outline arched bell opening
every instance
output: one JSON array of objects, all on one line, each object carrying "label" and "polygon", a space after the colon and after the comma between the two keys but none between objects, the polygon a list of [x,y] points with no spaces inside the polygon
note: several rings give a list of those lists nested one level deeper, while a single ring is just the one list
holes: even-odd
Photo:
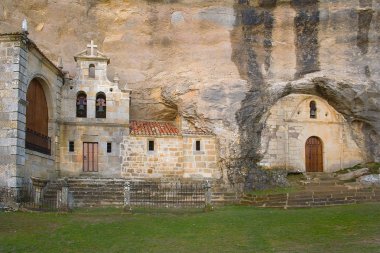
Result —
[{"label": "arched bell opening", "polygon": [[77,94],[76,107],[76,117],[82,118],[86,118],[87,116],[87,95],[85,92],[81,91],[80,90]]},{"label": "arched bell opening", "polygon": [[98,92],[96,95],[96,106],[95,110],[96,118],[106,118],[106,95],[102,92]]}]

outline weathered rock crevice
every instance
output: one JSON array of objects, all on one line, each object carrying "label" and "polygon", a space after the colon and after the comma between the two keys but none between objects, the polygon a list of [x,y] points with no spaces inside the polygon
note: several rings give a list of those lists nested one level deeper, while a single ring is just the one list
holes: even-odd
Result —
[{"label": "weathered rock crevice", "polygon": [[[378,161],[380,157],[380,149],[378,145],[380,128],[380,109],[377,101],[380,101],[379,88],[378,84],[369,80],[363,80],[359,83],[334,78],[321,71],[319,59],[320,50],[318,33],[320,9],[318,1],[291,1],[290,5],[295,9],[294,23],[296,63],[296,72],[293,80],[281,83],[271,81],[269,76],[263,73],[261,65],[265,64],[265,72],[270,66],[266,60],[262,61],[259,56],[268,51],[268,46],[272,43],[268,28],[274,27],[272,22],[270,26],[265,23],[265,16],[271,16],[276,7],[275,1],[268,9],[266,5],[253,6],[247,1],[237,1],[234,6],[236,17],[235,29],[230,33],[233,49],[232,59],[238,68],[242,78],[248,81],[249,89],[241,103],[241,107],[236,114],[236,120],[239,126],[240,139],[238,157],[232,157],[222,163],[228,173],[230,182],[244,181],[245,176],[245,186],[249,188],[255,188],[261,183],[256,180],[266,173],[256,164],[261,160],[260,147],[260,138],[266,113],[281,98],[292,93],[315,95],[327,100],[330,105],[340,112],[352,127],[352,132],[358,145],[366,153],[368,161]],[[363,54],[367,52],[368,33],[372,12],[366,9],[359,12],[358,36],[357,45]],[[368,3],[359,3],[366,7],[370,7]],[[280,22],[272,17],[273,22]]]}]

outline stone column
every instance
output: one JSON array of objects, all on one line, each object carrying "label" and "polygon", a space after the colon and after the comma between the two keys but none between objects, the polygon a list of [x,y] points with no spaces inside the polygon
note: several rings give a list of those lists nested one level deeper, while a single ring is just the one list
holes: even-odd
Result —
[{"label": "stone column", "polygon": [[68,199],[69,193],[68,195],[69,191],[69,190],[67,185],[63,185],[65,186],[62,186],[61,193],[61,200],[60,204],[59,209],[63,211],[68,211],[69,209],[69,203]]},{"label": "stone column", "polygon": [[24,142],[25,138],[24,128],[25,128],[26,85],[27,53],[28,50],[26,44],[27,39],[26,34],[2,34],[0,37],[0,61],[2,62],[0,89],[0,102],[2,105],[0,111],[0,186],[7,187],[14,189],[17,195],[18,195],[22,185],[23,178],[20,172],[24,172],[23,167],[25,160]]},{"label": "stone column", "polygon": [[131,184],[128,180],[126,183],[125,181],[124,188],[124,210],[130,212],[132,211],[130,199]]},{"label": "stone column", "polygon": [[210,184],[209,180],[206,180],[204,187],[205,191],[205,211],[209,211],[213,210],[212,201],[212,191],[211,182]]},{"label": "stone column", "polygon": [[44,189],[49,181],[39,178],[31,177],[32,187],[33,192],[32,193],[35,206],[40,207],[42,207],[44,195],[43,197]]},{"label": "stone column", "polygon": [[40,186],[35,186],[34,189],[34,203],[36,206],[40,206],[42,203],[42,187]]}]

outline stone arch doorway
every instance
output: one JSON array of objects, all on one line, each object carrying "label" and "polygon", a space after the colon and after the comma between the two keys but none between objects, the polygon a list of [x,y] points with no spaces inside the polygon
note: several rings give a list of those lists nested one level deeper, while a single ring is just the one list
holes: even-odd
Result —
[{"label": "stone arch doorway", "polygon": [[49,155],[51,154],[51,141],[48,135],[48,128],[49,123],[48,106],[44,90],[42,84],[37,78],[33,78],[28,87],[27,94],[26,122],[26,133],[25,148]]},{"label": "stone arch doorway", "polygon": [[313,137],[308,138],[305,145],[305,160],[306,172],[323,172],[323,147],[322,142],[320,138],[315,136],[311,136]]}]

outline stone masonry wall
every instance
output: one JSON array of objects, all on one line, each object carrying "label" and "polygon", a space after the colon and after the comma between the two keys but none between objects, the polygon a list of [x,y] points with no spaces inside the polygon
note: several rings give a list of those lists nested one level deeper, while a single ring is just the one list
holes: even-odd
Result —
[{"label": "stone masonry wall", "polygon": [[[19,104],[25,103],[25,91],[20,90],[20,83],[25,83],[25,77],[26,55],[25,46],[21,41],[19,36],[1,36],[0,39],[0,186],[17,187],[17,164],[22,163],[22,157],[17,156],[17,149],[21,149],[22,143],[25,137],[20,131],[21,126],[19,120],[21,118],[25,118],[25,111],[19,111]],[[19,95],[23,95],[20,100],[19,99]]]},{"label": "stone masonry wall", "polygon": [[25,159],[24,172],[18,174],[23,176],[27,181],[31,176],[49,180],[54,180],[57,178],[56,163],[55,157],[47,155],[34,151],[26,149],[25,152]]},{"label": "stone masonry wall", "polygon": [[[186,178],[208,178],[219,179],[221,175],[217,165],[216,139],[212,137],[203,137],[205,136],[195,137],[185,136],[183,139],[183,146],[184,162],[183,164],[184,168],[184,172],[183,176]],[[196,151],[195,145],[196,141],[200,141],[201,148],[200,151]]]},{"label": "stone masonry wall", "polygon": [[[90,176],[114,178],[112,177],[120,177],[120,143],[124,134],[125,129],[124,127],[104,126],[65,124],[61,126],[61,142],[62,144],[60,149],[61,153],[60,176],[67,177]],[[98,172],[91,172],[83,173],[83,142],[94,142],[98,143]],[[69,142],[74,141],[74,152],[69,152]],[[112,148],[112,152],[107,154],[107,142],[111,142]]]},{"label": "stone masonry wall", "polygon": [[[61,115],[61,88],[63,84],[63,78],[57,68],[51,64],[51,62],[37,50],[35,46],[30,45],[28,48],[28,62],[26,70],[27,76],[27,81],[22,90],[25,90],[25,97],[28,89],[28,86],[33,79],[37,79],[42,86],[43,87],[48,107],[48,135],[51,139],[51,155],[46,155],[33,151],[24,149],[18,154],[24,158],[24,162],[20,168],[18,175],[26,179],[33,177],[37,177],[45,179],[55,179],[58,175],[59,165],[60,159],[59,154],[60,144],[59,139],[60,133],[58,121]],[[24,117],[23,126],[22,131],[25,131],[26,119]],[[26,108],[21,110],[26,110]]]},{"label": "stone masonry wall", "polygon": [[[0,39],[0,124],[0,185],[12,187],[17,187],[21,185],[23,180],[32,176],[38,177],[43,175],[49,178],[53,178],[56,170],[56,162],[58,158],[55,151],[59,146],[55,141],[58,135],[57,130],[58,129],[57,120],[60,114],[60,91],[63,81],[60,71],[39,51],[32,41],[28,39],[26,34],[17,33],[15,34],[1,34]],[[52,155],[47,157],[31,152],[26,153],[25,146],[26,112],[27,101],[26,100],[26,95],[29,83],[36,77],[43,86],[48,105],[49,113],[49,136],[52,140]]]},{"label": "stone masonry wall", "polygon": [[[176,137],[163,137],[141,136],[127,136],[124,140],[121,146],[122,158],[122,176],[128,178],[174,178],[178,179],[182,178],[199,179],[211,178],[215,179],[219,178],[218,170],[216,165],[217,157],[215,146],[215,139],[212,137],[184,137],[180,136]],[[155,151],[148,151],[148,143],[151,139],[155,142]],[[201,151],[195,151],[195,140],[201,140]]]},{"label": "stone masonry wall", "polygon": [[[107,79],[107,63],[102,61],[83,59],[77,59],[79,65],[78,70],[79,74],[72,82],[70,85],[65,86],[62,92],[63,100],[63,105],[62,109],[63,121],[68,122],[90,122],[93,124],[101,123],[118,124],[127,124],[129,121],[130,91],[125,89],[121,90],[117,82],[112,82]],[[105,119],[95,119],[95,115],[96,93],[103,92],[106,96],[107,115]],[[79,91],[85,92],[87,96],[87,118],[76,118],[76,96]],[[90,64],[94,64],[96,69],[94,78],[90,78],[88,75],[88,67]]]},{"label": "stone masonry wall", "polygon": [[[122,163],[122,176],[128,178],[180,178],[183,174],[183,146],[182,139],[177,137],[162,137],[158,138],[141,136],[143,137],[127,136],[121,145],[121,149],[123,158]],[[148,141],[152,139],[155,143],[155,151],[148,151]]]},{"label": "stone masonry wall", "polygon": [[[95,52],[96,56],[88,55],[88,52],[84,51],[76,56],[78,75],[69,83],[62,88],[62,98],[61,159],[61,167],[60,165],[61,176],[75,177],[82,176],[107,177],[120,177],[120,144],[124,136],[128,135],[129,131],[129,122],[130,90],[124,88],[120,90],[118,81],[112,82],[108,80],[107,75],[108,58],[99,52]],[[83,142],[93,142],[98,143],[98,172],[83,172]],[[85,92],[87,96],[87,117],[84,118],[76,117],[76,103],[77,95],[80,91]],[[96,95],[100,92],[104,93],[106,97],[106,118],[96,118]],[[89,77],[89,67],[92,63],[95,67],[95,77]],[[69,142],[74,141],[75,152],[69,152]],[[107,153],[107,143],[111,143],[112,149],[112,153]]]}]

